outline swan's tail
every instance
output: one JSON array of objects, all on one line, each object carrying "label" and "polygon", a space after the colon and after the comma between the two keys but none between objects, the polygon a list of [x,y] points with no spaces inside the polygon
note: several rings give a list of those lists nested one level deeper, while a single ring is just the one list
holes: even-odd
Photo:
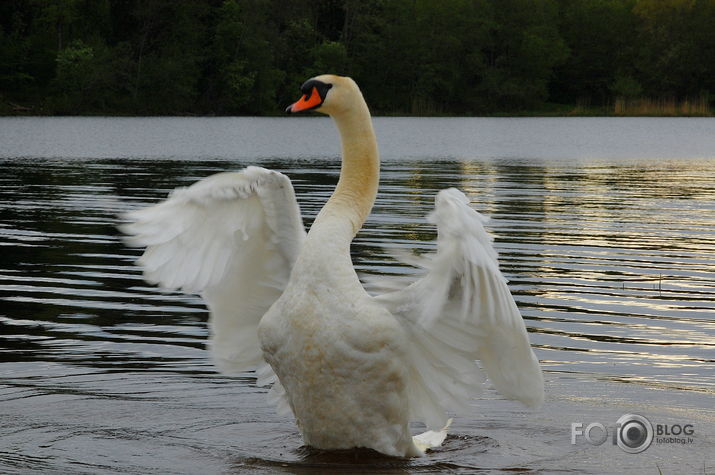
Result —
[{"label": "swan's tail", "polygon": [[424,453],[428,449],[439,447],[444,441],[447,435],[447,431],[452,422],[452,418],[450,418],[442,429],[438,431],[434,431],[430,430],[412,437],[414,443],[418,449]]}]

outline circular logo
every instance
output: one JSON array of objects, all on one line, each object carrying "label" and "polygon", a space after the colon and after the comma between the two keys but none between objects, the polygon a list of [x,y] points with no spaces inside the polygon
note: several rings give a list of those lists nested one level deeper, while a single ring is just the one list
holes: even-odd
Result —
[{"label": "circular logo", "polygon": [[653,441],[653,429],[651,424],[645,417],[634,414],[625,414],[617,420],[617,432],[616,436],[617,444],[621,449],[628,453],[639,453],[647,449]]}]

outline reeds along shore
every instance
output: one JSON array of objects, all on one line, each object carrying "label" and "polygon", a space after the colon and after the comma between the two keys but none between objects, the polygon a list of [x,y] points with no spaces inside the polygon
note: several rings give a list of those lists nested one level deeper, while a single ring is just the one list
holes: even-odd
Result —
[{"label": "reeds along shore", "polygon": [[707,97],[702,97],[695,99],[691,99],[677,100],[673,98],[661,99],[639,98],[635,99],[617,98],[614,105],[613,114],[621,116],[712,116],[712,111]]}]

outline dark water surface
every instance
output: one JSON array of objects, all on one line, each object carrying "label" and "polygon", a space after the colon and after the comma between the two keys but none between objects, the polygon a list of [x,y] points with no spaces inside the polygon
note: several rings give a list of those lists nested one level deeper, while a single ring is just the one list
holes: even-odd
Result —
[{"label": "dark water surface", "polygon": [[[173,187],[187,185],[210,174],[256,164],[282,171],[292,179],[308,226],[334,187],[339,170],[337,135],[327,119],[214,119],[0,118],[0,473],[177,473],[440,472],[473,473],[507,471],[599,473],[715,473],[715,119],[378,119],[375,124],[383,154],[381,188],[374,211],[352,246],[355,267],[367,274],[404,274],[412,271],[394,262],[383,247],[431,251],[435,230],[424,221],[437,190],[454,185],[467,193],[478,210],[489,215],[502,266],[545,371],[547,399],[542,410],[530,411],[492,391],[473,403],[472,413],[457,415],[445,446],[423,458],[405,461],[363,453],[322,453],[305,448],[291,419],[277,416],[251,374],[230,378],[215,373],[205,349],[207,313],[199,297],[158,290],[145,284],[133,263],[140,251],[124,247],[116,227],[118,213],[162,200]],[[581,438],[571,445],[571,423],[602,422],[610,431],[624,413],[644,414],[654,425],[693,425],[692,443],[657,443],[640,454],[627,454],[610,441],[595,447]]]}]

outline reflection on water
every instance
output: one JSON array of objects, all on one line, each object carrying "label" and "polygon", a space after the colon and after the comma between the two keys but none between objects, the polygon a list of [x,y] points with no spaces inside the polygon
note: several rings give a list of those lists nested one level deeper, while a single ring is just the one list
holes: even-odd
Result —
[{"label": "reflection on water", "polygon": [[[502,265],[547,375],[547,405],[536,414],[491,393],[475,404],[475,413],[455,420],[455,431],[443,449],[428,458],[405,462],[364,453],[328,454],[300,448],[300,439],[291,421],[274,414],[250,373],[238,379],[219,376],[212,369],[205,348],[207,313],[198,297],[160,291],[145,284],[133,263],[140,251],[124,247],[116,227],[119,212],[161,200],[171,190],[215,172],[241,168],[251,162],[220,157],[212,161],[121,159],[25,159],[8,157],[0,161],[0,471],[36,470],[169,472],[286,471],[297,473],[349,470],[354,464],[385,473],[503,469],[613,471],[639,462],[617,453],[597,467],[577,465],[585,459],[602,457],[604,453],[569,445],[569,421],[614,420],[618,411],[653,411],[661,417],[689,417],[713,423],[712,397],[715,392],[715,248],[715,162],[711,160],[574,162],[515,159],[431,160],[424,158],[384,162],[380,192],[373,213],[353,244],[355,266],[364,273],[403,274],[413,272],[389,257],[389,248],[431,251],[435,230],[424,221],[437,190],[454,185],[465,191],[479,210],[493,217],[488,227],[495,236]],[[340,165],[333,159],[300,160],[258,157],[263,166],[283,171],[293,180],[307,226],[311,223],[335,184]],[[703,467],[703,454],[712,452],[712,433],[688,456]],[[684,457],[671,449],[667,457]]]}]

